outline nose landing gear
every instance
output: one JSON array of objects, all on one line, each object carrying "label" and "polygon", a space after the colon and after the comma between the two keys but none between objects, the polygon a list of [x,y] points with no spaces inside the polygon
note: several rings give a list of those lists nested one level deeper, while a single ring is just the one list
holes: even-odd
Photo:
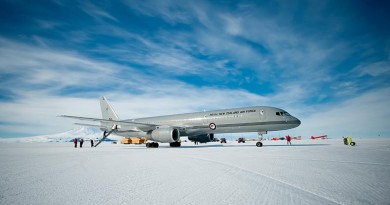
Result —
[{"label": "nose landing gear", "polygon": [[256,145],[258,147],[262,147],[263,146],[262,142],[257,142]]},{"label": "nose landing gear", "polygon": [[267,130],[266,132],[259,131],[258,134],[258,142],[256,144],[257,147],[262,147],[263,145],[263,143],[261,142],[263,138],[262,134],[263,136],[263,134],[267,134]]}]

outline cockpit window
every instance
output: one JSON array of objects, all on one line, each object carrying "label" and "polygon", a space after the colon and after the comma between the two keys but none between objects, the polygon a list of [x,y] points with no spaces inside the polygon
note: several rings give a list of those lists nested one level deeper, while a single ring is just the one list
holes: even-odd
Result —
[{"label": "cockpit window", "polygon": [[289,113],[284,111],[285,112],[276,112],[276,115],[281,116],[291,116]]}]

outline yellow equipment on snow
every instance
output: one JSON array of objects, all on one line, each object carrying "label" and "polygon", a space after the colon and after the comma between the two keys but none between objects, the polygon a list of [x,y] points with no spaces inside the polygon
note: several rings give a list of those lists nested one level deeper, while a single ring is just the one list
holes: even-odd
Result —
[{"label": "yellow equipment on snow", "polygon": [[349,145],[354,146],[356,143],[352,141],[352,138],[351,137],[348,137],[344,138],[344,143],[345,145]]},{"label": "yellow equipment on snow", "polygon": [[122,144],[144,144],[146,141],[146,139],[144,138],[122,138],[121,143]]}]

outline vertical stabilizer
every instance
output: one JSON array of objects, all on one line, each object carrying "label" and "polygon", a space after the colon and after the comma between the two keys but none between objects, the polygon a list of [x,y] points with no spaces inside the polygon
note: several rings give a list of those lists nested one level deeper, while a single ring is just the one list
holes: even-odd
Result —
[{"label": "vertical stabilizer", "polygon": [[118,116],[117,115],[111,106],[108,102],[106,98],[104,96],[100,98],[100,103],[102,114],[103,119],[110,120],[119,120]]}]

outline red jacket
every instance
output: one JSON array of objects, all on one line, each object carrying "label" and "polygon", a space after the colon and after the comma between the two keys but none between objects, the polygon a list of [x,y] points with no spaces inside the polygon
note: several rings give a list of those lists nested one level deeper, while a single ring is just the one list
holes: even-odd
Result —
[{"label": "red jacket", "polygon": [[289,141],[291,141],[291,137],[290,136],[286,136],[286,140]]},{"label": "red jacket", "polygon": [[77,139],[74,139],[74,143],[76,144],[77,143]]}]

